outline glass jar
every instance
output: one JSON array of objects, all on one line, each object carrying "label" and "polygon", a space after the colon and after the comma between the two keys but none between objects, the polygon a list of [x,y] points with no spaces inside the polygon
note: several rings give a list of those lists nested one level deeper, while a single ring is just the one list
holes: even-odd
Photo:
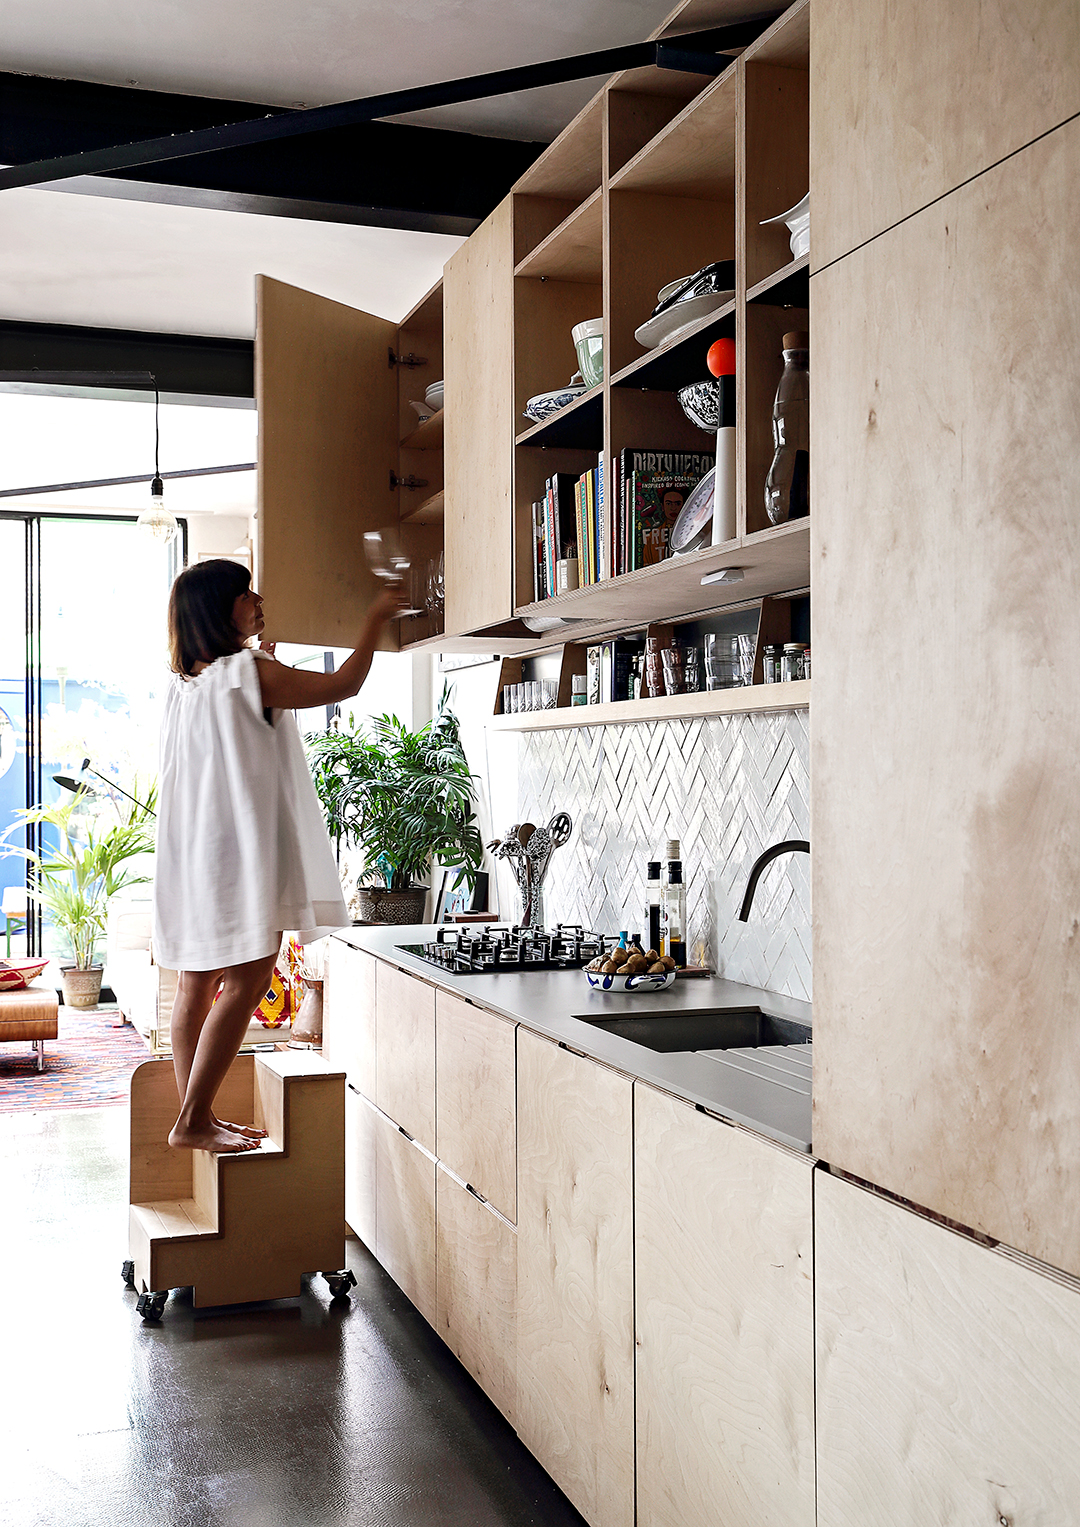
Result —
[{"label": "glass jar", "polygon": [[764,647],[763,662],[763,683],[778,683],[781,677],[780,668],[782,650],[779,644],[769,644]]},{"label": "glass jar", "polygon": [[805,644],[799,643],[788,643],[784,645],[780,663],[780,678],[782,682],[788,682],[800,680],[804,677],[803,662],[803,655],[806,649]]}]

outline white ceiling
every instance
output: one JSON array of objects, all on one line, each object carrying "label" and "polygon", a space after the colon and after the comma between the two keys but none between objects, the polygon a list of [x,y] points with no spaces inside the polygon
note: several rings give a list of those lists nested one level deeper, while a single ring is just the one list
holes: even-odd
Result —
[{"label": "white ceiling", "polygon": [[[0,49],[6,70],[289,106],[324,104],[562,57],[645,39],[673,8],[672,0],[405,0],[359,3],[355,0],[323,0],[299,5],[293,0],[43,0],[7,6],[0,30]],[[406,118],[463,129],[549,142],[596,88],[584,82],[485,103],[468,103]]]}]

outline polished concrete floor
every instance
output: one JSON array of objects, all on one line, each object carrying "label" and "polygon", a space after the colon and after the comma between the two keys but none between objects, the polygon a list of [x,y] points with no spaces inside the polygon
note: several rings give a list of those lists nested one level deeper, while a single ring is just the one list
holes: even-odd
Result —
[{"label": "polished concrete floor", "polygon": [[126,1253],[127,1110],[105,1109],[0,1115],[0,1524],[4,1527],[451,1527],[583,1527],[578,1515],[360,1242],[349,1242],[348,1259],[359,1281],[349,1306],[333,1306],[319,1278],[297,1301],[196,1312],[184,1293],[173,1293],[161,1325],[143,1325],[119,1273]]}]

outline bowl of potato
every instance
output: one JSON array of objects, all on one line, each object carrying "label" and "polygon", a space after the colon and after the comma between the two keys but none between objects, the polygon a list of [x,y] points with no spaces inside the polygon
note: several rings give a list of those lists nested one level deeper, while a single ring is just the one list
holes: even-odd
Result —
[{"label": "bowl of potato", "polygon": [[675,961],[669,956],[662,957],[654,948],[644,952],[636,943],[625,947],[620,947],[594,960],[583,969],[588,985],[597,990],[627,993],[658,991],[673,984],[676,974]]}]

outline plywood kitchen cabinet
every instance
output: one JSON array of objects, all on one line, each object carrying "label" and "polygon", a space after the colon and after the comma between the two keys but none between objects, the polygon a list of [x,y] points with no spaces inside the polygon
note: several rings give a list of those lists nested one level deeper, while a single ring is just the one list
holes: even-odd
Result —
[{"label": "plywood kitchen cabinet", "polygon": [[1080,301],[1074,273],[1080,221],[1075,181],[1080,121],[1072,121],[814,277],[818,346],[815,374],[815,439],[813,591],[817,609],[829,612],[816,631],[812,757],[814,844],[815,1152],[838,1168],[1069,1272],[1080,1275],[1080,1055],[1073,1017],[1080,1003],[1077,921],[1080,861],[1075,775],[1080,733],[1067,640],[1080,592],[1080,527],[1062,445],[1080,433],[1076,388],[1062,383],[1062,359],[1080,348]]},{"label": "plywood kitchen cabinet", "polygon": [[516,1221],[517,1106],[516,1101],[516,1025],[441,990],[435,996],[436,1030],[436,1152],[438,1159],[510,1222]]},{"label": "plywood kitchen cabinet", "polygon": [[506,1418],[513,1423],[516,1415],[517,1237],[513,1226],[440,1165],[437,1175],[437,1333]]},{"label": "plywood kitchen cabinet", "polygon": [[331,1067],[344,1070],[350,1083],[367,1098],[374,1100],[376,1095],[376,959],[336,938],[328,942],[323,1014],[323,1057]]},{"label": "plywood kitchen cabinet", "polygon": [[894,1527],[898,1523],[1012,1523],[1043,1527],[1080,1521],[1080,1391],[1080,1284],[1022,1258],[989,1248],[821,1170],[815,1176],[819,1527]]},{"label": "plywood kitchen cabinet", "polygon": [[377,1255],[377,1113],[373,1104],[351,1084],[347,1084],[345,1096],[345,1217],[348,1226],[373,1254]]},{"label": "plywood kitchen cabinet", "polygon": [[518,1431],[524,1442],[593,1527],[633,1527],[634,1479],[632,1084],[629,1079],[534,1034],[519,1029],[518,1316]]},{"label": "plywood kitchen cabinet", "polygon": [[[352,647],[358,643],[367,610],[381,587],[369,568],[363,549],[363,532],[397,526],[420,572],[442,549],[441,511],[428,513],[423,506],[442,492],[442,451],[437,429],[419,430],[408,400],[442,375],[442,297],[438,286],[398,325],[262,275],[256,278],[256,400],[258,411],[258,501],[255,580],[266,601],[268,639],[325,647]],[[434,635],[438,618],[424,614],[391,623],[383,643],[395,649]],[[424,365],[391,364],[390,356],[422,358]],[[410,479],[425,487],[396,485]]]},{"label": "plywood kitchen cabinet", "polygon": [[815,1527],[814,1438],[813,1161],[704,1114],[640,1081],[634,1084],[637,1524],[645,1527]]},{"label": "plywood kitchen cabinet", "polygon": [[374,1116],[377,1173],[376,1256],[409,1299],[433,1327],[437,1324],[437,1296],[435,1234],[436,1164],[433,1156],[378,1110]]},{"label": "plywood kitchen cabinet", "polygon": [[[1070,0],[1033,0],[1029,3],[937,5],[921,0],[897,6],[890,0],[814,0],[814,267],[822,268],[1080,112],[1080,9]],[[932,30],[932,59],[926,42]]]},{"label": "plywood kitchen cabinet", "polygon": [[381,961],[377,963],[376,988],[377,1004],[376,1103],[380,1110],[398,1124],[432,1155],[436,1146],[435,1113],[435,988]]}]

